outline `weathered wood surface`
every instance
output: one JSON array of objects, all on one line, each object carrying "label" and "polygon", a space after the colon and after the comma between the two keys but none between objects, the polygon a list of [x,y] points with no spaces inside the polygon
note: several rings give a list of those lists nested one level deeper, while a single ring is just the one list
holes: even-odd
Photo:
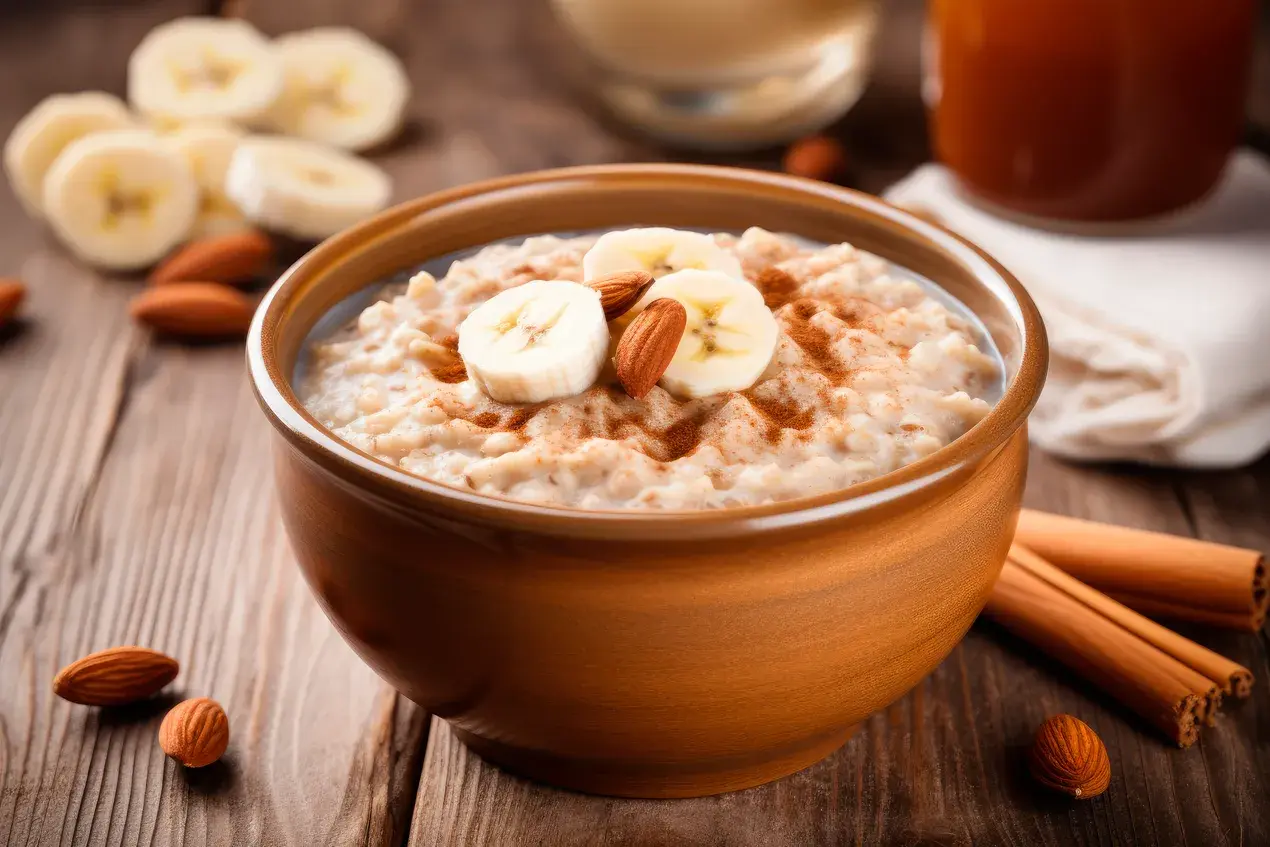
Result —
[{"label": "weathered wood surface", "polygon": [[[982,623],[937,671],[900,702],[869,720],[846,747],[814,768],[770,786],[705,800],[661,802],[607,800],[552,790],[505,775],[465,752],[446,728],[388,690],[351,654],[318,610],[290,559],[271,498],[265,426],[253,406],[237,348],[157,346],[124,317],[135,282],[103,279],[70,261],[4,194],[0,199],[0,274],[19,274],[33,286],[26,325],[0,336],[0,844],[260,844],[565,845],[618,844],[1146,844],[1253,845],[1270,843],[1270,664],[1265,637],[1194,630],[1187,633],[1251,667],[1259,680],[1254,701],[1235,706],[1189,751],[1172,750],[1126,711],[1007,634]],[[687,157],[646,144],[580,109],[561,72],[568,60],[539,0],[246,0],[231,7],[271,33],[325,23],[352,23],[402,55],[416,84],[407,138],[380,156],[402,197],[505,172],[576,163]],[[1077,468],[1035,454],[1028,503],[1078,515],[1270,549],[1270,460],[1242,473],[1188,474]],[[0,76],[0,132],[47,92],[95,87],[122,92],[124,56],[144,31],[156,21],[211,6],[191,0],[136,0],[111,7],[67,2],[4,12],[0,43],[9,73]],[[59,665],[88,650],[131,640],[166,649],[184,662],[176,693],[217,697],[230,712],[233,736],[226,764],[205,772],[184,773],[162,757],[153,741],[162,707],[103,714],[54,700],[47,685]],[[873,90],[839,129],[851,148],[857,185],[874,191],[927,155],[915,88],[918,2],[894,0]],[[1060,710],[1081,715],[1104,736],[1115,764],[1112,788],[1099,800],[1074,805],[1035,791],[1024,772],[1020,752],[1042,718]],[[1258,83],[1252,114],[1270,114],[1270,86]],[[728,160],[768,166],[771,154]]]},{"label": "weathered wood surface", "polygon": [[[139,286],[134,280],[102,278],[77,266],[22,213],[6,188],[0,207],[0,273],[21,275],[32,289],[25,324],[0,338],[0,845],[199,844],[241,845],[386,844],[404,830],[415,789],[426,721],[419,708],[401,700],[354,656],[326,621],[293,565],[271,497],[266,429],[247,386],[239,345],[190,349],[155,344],[126,320],[126,302]],[[73,5],[6,17],[0,35],[6,73],[0,76],[0,132],[46,93],[95,87],[122,92],[126,55],[151,25],[204,4],[148,1],[119,5]],[[72,706],[53,697],[49,681],[60,666],[87,651],[122,643],[140,643],[167,651],[183,662],[174,695],[213,696],[231,715],[232,745],[223,764],[187,774],[160,753],[155,738],[166,700],[141,709],[107,712]]]}]

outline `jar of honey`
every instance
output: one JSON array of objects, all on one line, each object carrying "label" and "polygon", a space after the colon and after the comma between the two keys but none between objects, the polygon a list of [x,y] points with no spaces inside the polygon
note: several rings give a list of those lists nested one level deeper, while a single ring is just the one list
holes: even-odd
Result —
[{"label": "jar of honey", "polygon": [[1257,0],[931,0],[925,77],[936,154],[970,195],[990,205],[1037,218],[1071,222],[1109,222],[1155,217],[1194,203],[1215,185],[1243,130]]}]

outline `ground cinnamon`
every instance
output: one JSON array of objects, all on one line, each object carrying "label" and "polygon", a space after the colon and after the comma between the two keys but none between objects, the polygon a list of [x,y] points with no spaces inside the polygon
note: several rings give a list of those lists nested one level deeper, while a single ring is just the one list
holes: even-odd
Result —
[{"label": "ground cinnamon", "polygon": [[795,298],[799,284],[798,280],[787,272],[774,266],[769,266],[759,271],[754,280],[755,285],[764,297],[764,301],[768,308],[774,311],[784,306]]},{"label": "ground cinnamon", "polygon": [[461,358],[454,361],[431,367],[430,371],[434,378],[443,383],[452,384],[461,383],[467,379],[467,374],[465,366]]},{"label": "ground cinnamon", "polygon": [[1020,516],[1015,540],[1069,574],[1146,615],[1183,619],[1258,632],[1264,624],[1270,595],[1264,558],[1258,551],[1071,518],[1025,509]]},{"label": "ground cinnamon", "polygon": [[825,376],[834,385],[840,385],[848,377],[848,368],[838,357],[833,348],[833,339],[827,331],[811,323],[811,319],[822,310],[821,304],[812,299],[801,299],[793,303],[788,318],[786,327],[787,335],[806,355],[815,369]]},{"label": "ground cinnamon", "polygon": [[795,401],[759,395],[753,392],[746,392],[744,396],[755,410],[764,420],[766,424],[764,439],[769,444],[777,444],[780,440],[785,429],[800,431],[806,429],[814,423],[815,409],[811,407],[801,408]]}]

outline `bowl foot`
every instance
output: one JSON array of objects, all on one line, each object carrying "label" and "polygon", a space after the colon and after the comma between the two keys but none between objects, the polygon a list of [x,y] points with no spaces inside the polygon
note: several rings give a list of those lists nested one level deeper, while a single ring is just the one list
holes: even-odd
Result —
[{"label": "bowl foot", "polygon": [[743,789],[767,783],[806,768],[834,752],[848,740],[856,729],[854,725],[811,738],[786,748],[707,762],[689,763],[567,758],[505,744],[453,727],[454,733],[468,748],[489,762],[515,775],[567,789],[599,795],[653,799],[699,797]]}]

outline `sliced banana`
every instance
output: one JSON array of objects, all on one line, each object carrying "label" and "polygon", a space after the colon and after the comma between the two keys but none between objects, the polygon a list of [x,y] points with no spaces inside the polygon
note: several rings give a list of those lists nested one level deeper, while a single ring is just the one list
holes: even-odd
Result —
[{"label": "sliced banana", "polygon": [[43,183],[48,170],[60,153],[72,142],[92,132],[127,128],[136,125],[125,104],[114,96],[103,92],[90,91],[73,94],[58,94],[47,97],[17,123],[4,146],[4,167],[17,196],[30,215],[39,218],[42,214]]},{"label": "sliced banana", "polygon": [[320,240],[330,236],[383,209],[391,197],[391,181],[384,171],[367,161],[341,151],[308,141],[267,136],[244,139],[234,152],[225,180],[225,193],[252,221],[302,239]]},{"label": "sliced banana", "polygon": [[325,27],[284,35],[273,42],[283,67],[284,91],[267,116],[271,126],[280,132],[352,150],[364,150],[388,140],[399,130],[410,92],[408,78],[400,61],[389,51],[356,30],[340,27]]},{"label": "sliced banana", "polygon": [[259,120],[279,96],[282,88],[282,64],[268,42],[254,27],[242,20],[186,16],[161,25],[150,31],[133,52],[128,63],[128,99],[140,113],[161,125],[199,119],[251,123]]},{"label": "sliced banana", "polygon": [[181,154],[190,165],[200,190],[199,210],[190,235],[191,238],[201,238],[227,234],[251,227],[250,221],[225,193],[225,178],[234,152],[245,134],[231,124],[213,123],[188,123],[161,137],[162,141]]},{"label": "sliced banana", "polygon": [[484,394],[499,402],[514,403],[538,402],[582,393],[594,383],[607,357],[609,332],[597,291],[568,281],[531,281],[499,293],[469,314],[459,328],[459,351],[470,378]]},{"label": "sliced banana", "polygon": [[151,265],[187,237],[197,213],[199,192],[193,174],[185,160],[156,136],[145,130],[119,130],[89,134],[70,144],[54,162],[45,179],[42,203],[51,226],[68,247],[84,261],[111,270],[132,270]]},{"label": "sliced banana", "polygon": [[591,279],[619,271],[644,270],[658,278],[685,269],[711,270],[728,274],[738,279],[745,279],[739,260],[718,246],[711,236],[696,232],[660,227],[630,229],[606,233],[600,237],[585,255],[583,261],[584,278]]},{"label": "sliced banana", "polygon": [[686,329],[673,358],[659,383],[669,392],[680,398],[698,398],[721,393],[745,390],[754,384],[770,362],[778,338],[778,325],[760,292],[750,283],[719,271],[687,269],[663,277],[650,288],[645,298],[645,303],[661,298],[673,298],[684,306],[687,313]]}]

